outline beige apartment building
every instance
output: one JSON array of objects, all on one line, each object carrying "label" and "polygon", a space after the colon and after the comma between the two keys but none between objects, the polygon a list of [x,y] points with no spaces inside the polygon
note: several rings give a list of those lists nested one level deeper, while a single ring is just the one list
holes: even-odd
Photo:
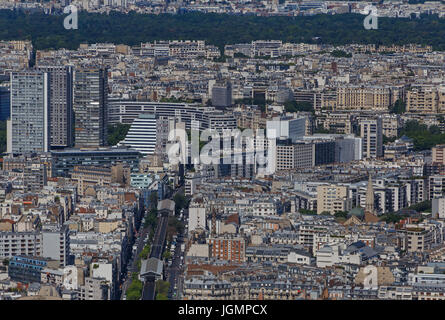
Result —
[{"label": "beige apartment building", "polygon": [[330,92],[318,92],[314,93],[314,108],[316,111],[325,110],[335,111],[336,110],[337,102],[337,93],[334,91]]},{"label": "beige apartment building", "polygon": [[337,110],[357,110],[380,111],[387,111],[390,106],[392,101],[390,88],[373,86],[374,87],[341,87],[337,88]]},{"label": "beige apartment building", "polygon": [[436,163],[440,163],[445,165],[445,144],[440,144],[442,145],[436,145],[436,146],[432,148],[432,162]]},{"label": "beige apartment building", "polygon": [[362,145],[363,158],[378,158],[383,156],[383,126],[381,116],[373,119],[368,119],[364,118],[359,121],[360,127],[360,135],[363,140]]},{"label": "beige apartment building", "polygon": [[[394,283],[395,279],[389,267],[374,267],[376,268],[377,278],[378,283],[377,284],[378,286],[391,285]],[[355,284],[360,285],[364,285],[365,283],[365,279],[370,271],[365,272],[365,267],[361,267],[354,280]]]},{"label": "beige apartment building", "polygon": [[128,185],[130,181],[130,172],[128,167],[119,163],[110,167],[86,166],[75,166],[72,174],[71,179],[77,184],[78,190],[79,195],[85,195],[85,191],[90,187],[94,188],[96,186],[108,186],[113,183],[118,183],[121,185]]},{"label": "beige apartment building", "polygon": [[431,248],[432,240],[432,233],[424,227],[418,227],[414,225],[408,225],[403,229],[399,231],[403,235],[402,240],[402,248],[408,252],[423,252]]},{"label": "beige apartment building", "polygon": [[339,211],[348,211],[352,209],[352,203],[348,196],[348,186],[330,185],[323,185],[317,186],[317,214],[320,214],[324,212],[329,212],[331,215]]},{"label": "beige apartment building", "polygon": [[407,112],[416,113],[426,114],[445,113],[445,87],[419,86],[418,87],[414,87],[409,91],[407,93],[407,103],[406,110]]},{"label": "beige apartment building", "polygon": [[381,116],[382,122],[382,134],[387,137],[397,137],[402,127],[402,121],[400,115],[396,114],[385,114]]},{"label": "beige apartment building", "polygon": [[335,130],[336,133],[341,134],[349,134],[353,133],[352,120],[352,115],[351,115],[347,113],[329,113],[326,117],[326,118],[323,125],[325,129],[330,130]]}]

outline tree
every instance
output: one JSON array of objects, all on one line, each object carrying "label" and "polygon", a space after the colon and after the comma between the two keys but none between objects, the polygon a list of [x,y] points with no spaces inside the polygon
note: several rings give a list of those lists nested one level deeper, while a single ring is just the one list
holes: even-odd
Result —
[{"label": "tree", "polygon": [[176,193],[174,197],[173,196],[173,200],[175,203],[175,213],[178,214],[179,214],[180,210],[184,208],[188,205],[189,202],[185,196],[181,193]]},{"label": "tree", "polygon": [[396,223],[400,221],[401,219],[405,217],[404,215],[400,215],[396,213],[388,213],[388,214],[381,216],[380,219],[381,221],[385,221],[387,223]]},{"label": "tree", "polygon": [[383,135],[383,144],[385,144],[393,142],[398,138],[396,137],[388,137],[385,135]]},{"label": "tree", "polygon": [[317,215],[317,212],[313,210],[301,209],[298,210],[301,214],[306,215]]},{"label": "tree", "polygon": [[138,279],[138,275],[135,271],[135,273],[132,273],[132,281],[126,292],[126,296],[127,300],[140,300],[142,293],[143,286],[142,282]]},{"label": "tree", "polygon": [[244,54],[240,52],[236,52],[235,54],[234,52],[234,58],[250,58]]},{"label": "tree", "polygon": [[352,54],[350,53],[348,53],[342,50],[333,50],[331,53],[332,56],[337,57],[342,57],[351,58],[352,56]]},{"label": "tree", "polygon": [[[327,44],[342,45],[353,43],[390,45],[395,44],[399,45],[412,43],[433,45],[433,50],[443,50],[445,46],[445,39],[444,35],[445,21],[436,15],[421,15],[421,19],[380,17],[378,30],[369,31],[363,28],[363,16],[359,14],[321,15],[292,17],[287,16],[264,17],[253,15],[237,15],[209,13],[164,14],[154,15],[148,14],[111,12],[106,15],[95,13],[79,12],[79,28],[74,35],[63,28],[64,15],[47,15],[43,13],[26,13],[22,11],[0,10],[0,39],[7,40],[32,39],[34,48],[38,50],[53,48],[77,49],[80,43],[109,42],[126,44],[131,46],[160,39],[180,39],[203,40],[222,49],[226,44],[241,43],[249,43],[253,40],[274,39],[297,43],[302,42],[313,43],[321,39]],[[219,60],[224,61],[223,54]]]},{"label": "tree", "polygon": [[167,250],[163,253],[163,257],[165,260],[169,260],[171,257],[171,252]]},{"label": "tree", "polygon": [[400,136],[405,135],[413,139],[414,146],[414,150],[418,151],[430,149],[437,144],[441,144],[445,143],[445,134],[441,133],[439,128],[433,125],[428,128],[428,126],[424,124],[420,124],[417,120],[411,120],[407,121],[401,131]]},{"label": "tree", "polygon": [[432,203],[431,200],[425,200],[425,201],[414,204],[409,207],[409,209],[415,210],[418,212],[420,212],[431,211],[432,207]]},{"label": "tree", "polygon": [[156,295],[156,300],[167,300],[168,292],[170,286],[169,282],[161,280],[157,280],[156,283],[155,287]]},{"label": "tree", "polygon": [[339,211],[337,212],[333,215],[337,218],[344,218],[346,219],[348,215],[348,212],[344,211]]},{"label": "tree", "polygon": [[158,200],[158,195],[156,191],[152,191],[154,192],[151,192],[149,199],[149,201],[151,208],[157,208]]},{"label": "tree", "polygon": [[401,114],[403,114],[406,110],[406,103],[398,99],[390,109],[390,113]]},{"label": "tree", "polygon": [[153,229],[155,229],[157,222],[157,215],[158,211],[156,207],[153,208],[152,207],[147,215],[146,214],[144,226],[145,228],[150,227]]},{"label": "tree", "polygon": [[146,244],[145,246],[139,255],[140,258],[144,260],[148,259],[148,257],[150,253],[151,248],[150,244]]},{"label": "tree", "polygon": [[166,295],[158,293],[156,296],[156,300],[168,300],[168,297]]},{"label": "tree", "polygon": [[110,125],[108,126],[108,130],[107,141],[108,145],[114,146],[115,145],[124,139],[130,128],[130,124],[123,124],[119,123],[115,125]]},{"label": "tree", "polygon": [[284,102],[285,111],[288,112],[295,112],[302,111],[313,112],[313,105],[309,102],[303,102],[289,101],[285,103]]}]

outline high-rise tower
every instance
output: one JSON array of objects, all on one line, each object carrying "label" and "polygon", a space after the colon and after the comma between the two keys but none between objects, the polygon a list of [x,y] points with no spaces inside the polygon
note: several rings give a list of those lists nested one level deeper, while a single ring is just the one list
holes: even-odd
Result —
[{"label": "high-rise tower", "polygon": [[50,143],[50,110],[49,105],[50,101],[49,80],[48,74],[43,72],[32,70],[26,70],[28,71],[12,72],[10,76],[10,88],[11,92],[10,107],[10,118],[7,125],[7,152],[17,154],[48,152]]},{"label": "high-rise tower", "polygon": [[75,146],[82,148],[96,148],[106,145],[107,129],[107,92],[108,88],[107,75],[107,68],[100,68],[92,67],[90,68],[81,68],[75,71],[74,94],[74,104],[73,104],[75,123]]}]

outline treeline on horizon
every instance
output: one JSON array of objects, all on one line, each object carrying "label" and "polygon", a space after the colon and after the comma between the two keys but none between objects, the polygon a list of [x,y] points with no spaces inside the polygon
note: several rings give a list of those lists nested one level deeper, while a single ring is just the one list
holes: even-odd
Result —
[{"label": "treeline on horizon", "polygon": [[42,13],[26,13],[22,11],[0,10],[0,40],[32,40],[35,50],[64,48],[77,49],[80,43],[109,43],[135,45],[141,42],[151,42],[155,40],[203,40],[222,49],[225,44],[246,43],[256,40],[279,40],[296,43],[315,43],[319,41],[326,44],[341,45],[352,43],[386,45],[397,44],[399,45],[413,43],[425,45],[432,45],[434,50],[445,50],[445,20],[432,15],[423,15],[420,19],[400,18],[378,18],[378,30],[366,30],[363,26],[364,15],[357,14],[323,15],[291,17],[262,17],[251,15],[238,15],[197,13],[152,15],[132,13],[126,14],[115,12],[109,14],[79,13],[77,30],[65,30],[62,23],[66,15],[46,15]]}]

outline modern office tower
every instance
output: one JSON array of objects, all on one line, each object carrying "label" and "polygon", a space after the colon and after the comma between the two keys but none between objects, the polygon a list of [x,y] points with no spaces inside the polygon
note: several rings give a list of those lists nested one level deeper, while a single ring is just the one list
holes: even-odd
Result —
[{"label": "modern office tower", "polygon": [[297,168],[306,168],[314,166],[314,146],[312,142],[307,142],[291,143],[290,138],[285,140],[277,140],[276,149],[276,170],[291,170]]},{"label": "modern office tower", "polygon": [[383,156],[383,144],[382,125],[382,121],[380,117],[379,118],[362,120],[360,121],[361,135],[360,135],[363,140],[363,158],[377,158]]},{"label": "modern office tower", "polygon": [[166,148],[168,143],[168,137],[170,130],[174,129],[175,127],[175,122],[176,124],[175,118],[170,118],[166,116],[160,116],[158,117],[157,118],[156,139],[156,152],[162,153],[166,152]]},{"label": "modern office tower", "polygon": [[321,140],[323,141],[315,141],[313,142],[314,146],[314,165],[316,166],[328,164],[336,162],[335,161],[335,151],[336,145],[335,141],[325,141]]},{"label": "modern office tower", "polygon": [[226,82],[217,82],[213,84],[212,91],[212,105],[216,107],[227,107],[232,105],[232,87],[230,82],[228,81],[224,81]]},{"label": "modern office tower", "polygon": [[7,86],[0,86],[0,120],[7,120],[10,116],[10,94],[9,85]]},{"label": "modern office tower", "polygon": [[275,136],[280,139],[291,139],[293,143],[299,138],[303,137],[306,132],[306,123],[307,118],[305,117],[298,118],[288,117],[276,117],[271,120],[267,121],[266,125],[267,135],[269,138],[273,134],[273,130],[275,130]]},{"label": "modern office tower", "polygon": [[155,115],[146,114],[142,114],[134,120],[123,142],[122,143],[127,146],[140,152],[144,155],[148,155],[154,153],[156,146],[157,138],[157,120]]},{"label": "modern office tower", "polygon": [[94,148],[106,145],[107,129],[107,90],[108,85],[107,80],[107,68],[84,67],[75,71],[74,94],[74,102],[73,106],[75,122],[75,146],[82,148]]},{"label": "modern office tower", "polygon": [[37,69],[41,71],[49,74],[50,84],[50,94],[51,98],[50,103],[50,116],[51,134],[50,143],[51,147],[68,147],[72,145],[73,141],[73,132],[72,128],[73,122],[73,66],[38,66]]},{"label": "modern office tower", "polygon": [[35,152],[37,153],[48,152],[50,143],[50,111],[49,106],[50,102],[49,79],[48,74],[40,71],[23,71],[19,72],[12,72],[10,77],[11,95],[11,116],[7,126],[7,149],[8,153],[18,154],[31,153]]}]

